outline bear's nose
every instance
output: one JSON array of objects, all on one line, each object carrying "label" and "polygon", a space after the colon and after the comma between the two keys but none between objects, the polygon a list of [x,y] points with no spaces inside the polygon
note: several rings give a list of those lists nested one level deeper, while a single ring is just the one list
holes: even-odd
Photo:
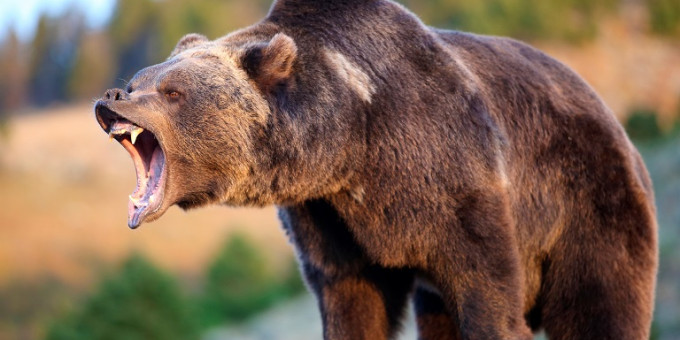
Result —
[{"label": "bear's nose", "polygon": [[107,100],[119,101],[120,100],[129,100],[129,94],[125,91],[121,89],[117,88],[113,88],[115,89],[109,89],[105,92],[104,97]]}]

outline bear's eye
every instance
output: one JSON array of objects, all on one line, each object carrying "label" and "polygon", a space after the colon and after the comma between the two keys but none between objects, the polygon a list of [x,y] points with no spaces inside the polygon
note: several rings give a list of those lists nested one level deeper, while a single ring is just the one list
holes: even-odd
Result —
[{"label": "bear's eye", "polygon": [[168,99],[175,100],[179,99],[181,95],[180,94],[178,91],[171,90],[166,92],[166,96]]}]

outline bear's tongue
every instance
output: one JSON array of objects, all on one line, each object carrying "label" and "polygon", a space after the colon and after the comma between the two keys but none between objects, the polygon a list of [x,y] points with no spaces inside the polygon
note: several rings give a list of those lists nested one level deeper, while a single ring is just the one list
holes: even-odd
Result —
[{"label": "bear's tongue", "polygon": [[128,224],[130,228],[137,228],[146,216],[158,210],[163,199],[165,176],[165,157],[160,145],[153,134],[149,131],[139,127],[126,120],[120,120],[113,123],[109,131],[110,136],[120,142],[130,155],[134,163],[137,180],[135,191],[129,196],[128,211]]}]

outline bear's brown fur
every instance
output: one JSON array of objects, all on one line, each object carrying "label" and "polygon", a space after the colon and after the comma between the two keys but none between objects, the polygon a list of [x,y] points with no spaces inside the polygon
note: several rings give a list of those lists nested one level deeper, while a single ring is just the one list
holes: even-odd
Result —
[{"label": "bear's brown fur", "polygon": [[407,299],[413,296],[421,339],[532,339],[532,331],[544,328],[550,339],[648,339],[651,320],[657,262],[656,220],[651,183],[641,158],[610,111],[588,85],[565,66],[529,46],[514,40],[428,28],[401,6],[388,0],[277,0],[264,21],[214,41],[193,33],[182,39],[168,60],[140,71],[125,89],[112,89],[95,105],[99,124],[131,152],[140,180],[130,200],[130,227],[158,218],[172,204],[185,208],[215,203],[238,205],[277,205],[285,228],[297,250],[305,278],[318,299],[326,339],[388,339],[397,333]]}]

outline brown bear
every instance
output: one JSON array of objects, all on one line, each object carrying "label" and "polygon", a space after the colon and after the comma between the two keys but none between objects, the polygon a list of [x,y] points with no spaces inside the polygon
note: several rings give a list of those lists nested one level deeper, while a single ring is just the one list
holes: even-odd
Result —
[{"label": "brown bear", "polygon": [[129,200],[129,227],[159,218],[174,203],[185,209],[216,203],[243,206],[277,205],[285,229],[295,246],[308,287],[317,295],[326,339],[386,339],[395,337],[408,299],[413,297],[420,339],[532,339],[532,332],[543,328],[550,339],[648,339],[652,315],[657,259],[657,235],[652,186],[641,158],[610,111],[587,84],[569,68],[531,47],[513,40],[430,28],[401,6],[389,0],[277,0],[263,21],[213,41],[195,33],[184,37],[166,61],[139,71],[124,89],[110,89],[94,106],[99,125],[131,153],[137,174],[137,188]]}]

